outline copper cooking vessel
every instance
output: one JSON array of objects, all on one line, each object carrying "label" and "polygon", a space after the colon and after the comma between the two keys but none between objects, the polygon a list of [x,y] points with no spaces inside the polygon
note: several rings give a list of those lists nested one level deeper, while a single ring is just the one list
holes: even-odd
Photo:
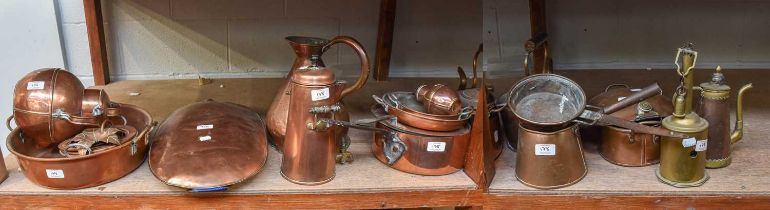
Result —
[{"label": "copper cooking vessel", "polygon": [[9,128],[12,117],[15,121],[19,128],[26,134],[25,139],[36,143],[38,147],[43,148],[56,144],[82,131],[87,126],[98,127],[107,116],[118,116],[118,110],[112,107],[106,94],[101,90],[86,90],[78,78],[66,70],[55,68],[44,68],[29,73],[17,82],[14,91],[13,115],[6,121]]},{"label": "copper cooking vessel", "polygon": [[[459,115],[457,119],[453,119],[433,117],[429,115],[423,114],[425,112],[415,112],[405,111],[408,104],[418,103],[414,98],[414,94],[410,92],[390,92],[392,93],[387,93],[381,98],[373,95],[373,97],[377,103],[385,107],[387,113],[396,117],[399,123],[401,123],[420,129],[432,131],[451,131],[460,129],[467,125],[467,121],[473,115],[469,114]],[[411,107],[420,107],[418,106],[409,106]],[[397,100],[392,100],[394,98]]]},{"label": "copper cooking vessel", "polygon": [[[290,36],[285,38],[294,50],[296,57],[286,78],[291,78],[294,73],[298,70],[307,68],[313,64],[319,67],[325,67],[324,63],[320,58],[332,45],[340,43],[346,44],[352,47],[358,55],[361,60],[361,71],[369,72],[369,62],[365,51],[361,45],[353,38],[346,36],[338,36],[330,40],[312,37]],[[269,142],[278,149],[281,150],[286,135],[286,131],[290,93],[289,90],[289,79],[279,87],[266,115],[266,122],[268,131],[270,135]],[[349,139],[347,139],[347,128],[343,127],[335,128],[336,137],[338,144],[344,146],[349,144]],[[345,120],[349,120],[349,115],[347,111],[344,108],[336,113],[337,119]],[[360,87],[366,83],[368,77],[360,77],[353,86]],[[310,59],[314,56],[319,57],[315,62]],[[347,148],[339,148],[343,151]]]},{"label": "copper cooking vessel", "polygon": [[195,192],[200,191],[211,191],[226,190],[227,186],[241,182],[255,175],[261,171],[266,162],[268,153],[266,135],[266,129],[262,118],[255,112],[241,105],[224,102],[205,101],[187,105],[171,113],[155,132],[149,154],[149,166],[153,175],[163,182],[169,185],[190,189]]},{"label": "copper cooking vessel", "polygon": [[[428,131],[401,124],[391,120],[382,120],[377,123],[376,127],[384,130],[387,132],[374,132],[374,141],[372,144],[372,152],[379,161],[395,169],[409,173],[423,175],[446,175],[457,171],[463,168],[465,160],[465,155],[469,146],[470,140],[470,128],[467,126],[453,131],[445,132]],[[376,117],[381,117],[389,115],[380,104],[372,107],[372,111]],[[399,154],[390,154],[395,150]],[[395,144],[402,144],[396,148]]]},{"label": "copper cooking vessel", "polygon": [[540,189],[552,189],[564,187],[577,183],[586,175],[587,171],[586,165],[581,143],[579,136],[577,123],[573,123],[572,125],[557,131],[549,132],[542,132],[531,130],[521,126],[518,129],[518,139],[516,163],[516,177],[525,185]]},{"label": "copper cooking vessel", "polygon": [[[604,92],[592,98],[587,104],[602,107],[605,113],[632,122],[637,122],[644,125],[659,127],[661,118],[671,115],[673,108],[671,101],[660,93],[658,86],[654,84],[643,89],[631,89],[626,85],[614,84],[607,87]],[[595,140],[601,142],[599,153],[606,160],[614,164],[624,166],[644,166],[659,163],[660,145],[660,136],[634,132],[628,129],[611,126],[585,126],[580,128],[583,140]],[[621,109],[617,108],[623,105],[619,102],[632,102],[636,104]],[[646,95],[650,98],[640,97]]]},{"label": "copper cooking vessel", "polygon": [[[19,165],[24,175],[34,183],[47,188],[56,189],[78,189],[96,186],[113,181],[128,174],[139,166],[145,158],[146,150],[150,140],[146,138],[153,124],[150,114],[136,106],[125,104],[118,104],[117,108],[126,120],[127,125],[135,128],[141,132],[133,138],[119,145],[95,154],[71,158],[67,158],[61,155],[56,145],[41,149],[35,142],[26,140],[28,137],[27,133],[20,128],[15,129],[7,136],[7,147],[13,154],[17,156]],[[110,121],[114,124],[123,124],[123,120],[119,118],[111,118]]]},{"label": "copper cooking vessel", "polygon": [[[323,39],[307,38],[292,38],[294,44],[323,43],[324,49],[337,43],[344,43],[354,48],[362,61],[361,74],[356,84],[346,87],[345,83],[337,80],[332,70],[320,65],[320,54],[310,54],[310,63],[307,67],[296,69],[290,78],[290,83],[287,90],[290,95],[288,107],[288,114],[285,140],[283,146],[283,156],[281,170],[282,176],[288,180],[297,184],[310,185],[323,184],[333,179],[338,150],[337,131],[343,128],[339,126],[331,126],[321,121],[321,119],[338,119],[338,114],[343,108],[341,101],[344,97],[360,89],[368,78],[369,70],[365,52],[358,42],[349,37],[341,36],[327,42]],[[305,56],[306,52],[297,51],[299,57]]]},{"label": "copper cooking vessel", "polygon": [[458,93],[454,90],[443,84],[437,84],[423,85],[418,87],[415,93],[417,101],[422,103],[426,110],[426,113],[430,114],[447,115],[456,115],[460,113],[462,106]]},{"label": "copper cooking vessel", "polygon": [[729,101],[731,89],[726,83],[724,76],[721,72],[721,67],[718,66],[712,77],[712,81],[700,84],[701,96],[698,112],[705,119],[709,122],[708,137],[708,148],[706,151],[706,168],[721,168],[730,165],[732,159],[730,155],[731,151],[731,146],[742,139],[743,133],[743,94],[754,85],[750,83],[745,85],[738,90],[737,95],[736,118],[734,130],[730,132],[730,126]]}]

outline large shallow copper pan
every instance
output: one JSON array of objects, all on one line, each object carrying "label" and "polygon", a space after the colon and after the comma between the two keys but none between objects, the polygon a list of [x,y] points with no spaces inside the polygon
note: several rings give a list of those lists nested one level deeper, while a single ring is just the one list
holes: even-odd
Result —
[{"label": "large shallow copper pan", "polygon": [[[375,127],[394,132],[397,137],[405,146],[400,156],[395,160],[390,160],[386,156],[389,154],[383,149],[387,147],[388,136],[382,132],[374,132],[374,141],[372,145],[372,151],[377,159],[395,169],[409,173],[423,175],[445,175],[458,171],[464,167],[465,157],[470,141],[470,129],[468,125],[454,131],[446,132],[427,131],[412,127],[387,121],[379,121]],[[387,114],[381,105],[376,105],[372,107],[372,112],[378,117],[386,116]]]},{"label": "large shallow copper pan", "polygon": [[[18,128],[13,130],[7,137],[7,147],[17,157],[19,165],[26,177],[34,183],[47,188],[56,189],[76,189],[96,186],[113,181],[128,174],[139,166],[144,160],[148,143],[147,135],[151,129],[153,123],[150,114],[136,106],[124,104],[118,104],[118,108],[127,121],[127,125],[132,126],[140,132],[136,137],[117,146],[95,154],[71,158],[67,158],[61,155],[56,145],[44,148],[38,148],[34,142],[25,140],[26,135]],[[123,120],[119,118],[114,118],[112,124],[122,124]]]},{"label": "large shallow copper pan", "polygon": [[385,108],[387,113],[396,117],[398,122],[420,129],[432,131],[451,131],[460,129],[466,126],[468,119],[473,115],[468,114],[460,116],[456,119],[439,118],[435,118],[425,114],[421,114],[417,112],[405,111],[402,104],[396,104],[386,98],[393,98],[386,95],[391,94],[397,94],[404,95],[411,94],[408,92],[395,92],[386,94],[383,98],[381,98],[374,96],[376,102]]}]

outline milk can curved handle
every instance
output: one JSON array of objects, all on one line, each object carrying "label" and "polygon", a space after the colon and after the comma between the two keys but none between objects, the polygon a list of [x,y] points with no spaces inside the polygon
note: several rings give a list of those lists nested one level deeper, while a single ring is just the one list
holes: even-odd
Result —
[{"label": "milk can curved handle", "polygon": [[354,49],[359,57],[361,61],[361,74],[359,78],[353,85],[348,87],[343,90],[340,97],[342,98],[351,93],[360,89],[367,82],[370,70],[368,57],[364,49],[358,41],[351,37],[347,36],[337,36],[324,46],[323,49],[325,51],[330,47],[335,44],[342,43],[347,45]]}]

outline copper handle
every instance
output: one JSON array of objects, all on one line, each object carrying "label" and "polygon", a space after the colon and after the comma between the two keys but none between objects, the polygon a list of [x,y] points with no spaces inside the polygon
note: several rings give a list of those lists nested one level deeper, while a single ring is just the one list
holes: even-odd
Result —
[{"label": "copper handle", "polygon": [[12,115],[8,117],[6,121],[6,125],[9,130],[9,131],[13,131],[13,128],[11,126],[11,122],[14,118],[14,115]]},{"label": "copper handle", "polygon": [[355,50],[361,61],[361,74],[359,78],[353,85],[348,87],[343,90],[340,97],[342,98],[349,94],[362,88],[368,79],[369,73],[370,72],[369,65],[368,57],[364,49],[358,41],[351,37],[347,36],[337,36],[328,43],[323,47],[323,51],[325,51],[334,44],[341,43],[345,44],[349,46]]},{"label": "copper handle", "polygon": [[483,43],[481,44],[479,44],[479,46],[476,52],[475,52],[472,64],[472,67],[473,79],[471,84],[471,88],[475,88],[477,85],[477,67],[479,62],[478,60],[480,56],[480,55],[483,51]]},{"label": "copper handle", "polygon": [[619,110],[634,104],[636,104],[648,98],[656,95],[661,94],[662,91],[657,83],[654,83],[633,94],[618,102],[614,104],[607,106],[603,108],[603,113],[608,114],[613,113]]},{"label": "copper handle", "polygon": [[460,79],[460,82],[458,90],[462,90],[466,89],[467,83],[467,79],[468,79],[462,67],[458,66],[457,69],[458,74]]}]

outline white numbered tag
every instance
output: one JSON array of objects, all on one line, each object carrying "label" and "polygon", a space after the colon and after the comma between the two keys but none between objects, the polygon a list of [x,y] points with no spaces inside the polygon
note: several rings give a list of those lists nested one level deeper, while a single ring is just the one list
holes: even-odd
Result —
[{"label": "white numbered tag", "polygon": [[535,155],[545,155],[552,156],[556,154],[556,149],[555,144],[535,144]]},{"label": "white numbered tag", "polygon": [[706,151],[707,149],[707,140],[698,140],[695,147],[695,151],[699,152],[702,151]]},{"label": "white numbered tag", "polygon": [[311,90],[311,100],[313,101],[317,101],[327,99],[330,97],[329,88],[325,88],[321,89]]},{"label": "white numbered tag", "polygon": [[63,170],[59,169],[46,169],[46,173],[48,178],[54,178],[59,179],[64,178],[64,174]]},{"label": "white numbered tag", "polygon": [[208,135],[206,136],[201,136],[199,137],[199,141],[207,141],[212,139],[212,137]]},{"label": "white numbered tag", "polygon": [[201,124],[203,125],[198,125],[196,128],[196,130],[202,130],[209,129],[213,129],[214,125],[213,127],[213,124]]},{"label": "white numbered tag", "polygon": [[39,90],[44,89],[45,81],[30,81],[32,82],[28,82],[27,86],[27,90]]},{"label": "white numbered tag", "polygon": [[686,138],[688,139],[683,139],[682,144],[683,147],[691,147],[696,145],[696,139],[694,138]]},{"label": "white numbered tag", "polygon": [[618,96],[617,101],[620,101],[626,98],[627,97],[619,97]]},{"label": "white numbered tag", "polygon": [[427,147],[427,151],[432,152],[445,152],[446,142],[428,142]]}]

